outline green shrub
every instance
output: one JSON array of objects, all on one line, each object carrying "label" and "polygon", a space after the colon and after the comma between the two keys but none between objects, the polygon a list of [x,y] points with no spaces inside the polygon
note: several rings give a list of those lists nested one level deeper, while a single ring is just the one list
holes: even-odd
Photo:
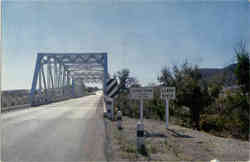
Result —
[{"label": "green shrub", "polygon": [[212,130],[217,131],[221,131],[225,128],[225,124],[226,120],[222,117],[220,115],[214,114],[216,115],[202,115],[201,118],[201,123],[200,121],[201,129],[208,132],[210,132]]}]

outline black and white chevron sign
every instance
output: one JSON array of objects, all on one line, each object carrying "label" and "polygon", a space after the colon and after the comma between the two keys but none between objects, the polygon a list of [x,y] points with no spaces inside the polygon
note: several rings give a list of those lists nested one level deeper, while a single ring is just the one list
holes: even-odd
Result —
[{"label": "black and white chevron sign", "polygon": [[113,78],[109,79],[106,85],[107,87],[107,96],[113,98],[117,97],[117,96],[119,92],[119,85],[117,79]]}]

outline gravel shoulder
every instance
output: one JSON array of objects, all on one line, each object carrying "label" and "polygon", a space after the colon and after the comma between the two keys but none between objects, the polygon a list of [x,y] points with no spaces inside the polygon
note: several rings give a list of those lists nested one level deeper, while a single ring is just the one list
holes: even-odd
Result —
[{"label": "gravel shoulder", "polygon": [[249,161],[249,152],[250,148],[249,141],[242,141],[234,139],[218,137],[211,135],[207,133],[194,130],[176,125],[170,124],[168,129],[165,128],[164,122],[160,121],[152,120],[148,119],[144,119],[144,125],[146,138],[145,139],[145,151],[143,154],[136,151],[136,124],[139,120],[126,117],[123,117],[123,128],[125,129],[119,130],[117,128],[117,122],[105,119],[106,122],[108,122],[110,135],[110,140],[112,147],[112,157],[109,161],[180,161],[209,161],[213,159],[218,159],[221,161]]}]

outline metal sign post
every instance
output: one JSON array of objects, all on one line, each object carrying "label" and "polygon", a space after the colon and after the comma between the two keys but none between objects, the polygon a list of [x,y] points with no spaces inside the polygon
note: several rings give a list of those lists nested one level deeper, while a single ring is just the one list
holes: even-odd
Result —
[{"label": "metal sign post", "polygon": [[165,116],[166,114],[166,128],[168,128],[169,114],[169,102],[167,98],[166,99],[166,109],[165,112],[166,110]]},{"label": "metal sign post", "polygon": [[142,124],[143,122],[143,98],[141,98],[140,101],[140,120]]},{"label": "metal sign post", "polygon": [[166,101],[166,107],[165,111],[166,119],[166,128],[168,128],[169,114],[169,100],[171,99],[175,99],[176,88],[174,87],[163,87],[161,90],[161,99],[165,99]]},{"label": "metal sign post", "polygon": [[131,88],[130,91],[130,99],[140,100],[140,120],[137,124],[137,131],[136,129],[137,135],[137,149],[140,150],[144,144],[144,133],[143,116],[143,100],[146,99],[152,99],[153,97],[153,88],[149,87],[141,87],[139,88]]}]

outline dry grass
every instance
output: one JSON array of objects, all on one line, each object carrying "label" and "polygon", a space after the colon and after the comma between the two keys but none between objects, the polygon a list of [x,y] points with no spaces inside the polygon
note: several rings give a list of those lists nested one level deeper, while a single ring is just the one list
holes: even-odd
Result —
[{"label": "dry grass", "polygon": [[249,159],[248,153],[250,149],[248,142],[241,141],[232,139],[226,140],[228,139],[213,136],[203,132],[195,131],[191,129],[186,128],[175,125],[170,125],[169,130],[165,129],[164,122],[154,120],[146,119],[144,121],[144,125],[146,132],[147,130],[148,135],[145,139],[145,148],[144,153],[137,151],[136,146],[136,124],[139,119],[135,119],[124,117],[123,120],[123,130],[117,130],[116,121],[110,122],[111,126],[112,142],[113,149],[112,151],[115,155],[113,161],[144,161],[142,160],[151,161],[209,161],[216,158],[222,161],[227,161],[240,160],[245,161]]}]

